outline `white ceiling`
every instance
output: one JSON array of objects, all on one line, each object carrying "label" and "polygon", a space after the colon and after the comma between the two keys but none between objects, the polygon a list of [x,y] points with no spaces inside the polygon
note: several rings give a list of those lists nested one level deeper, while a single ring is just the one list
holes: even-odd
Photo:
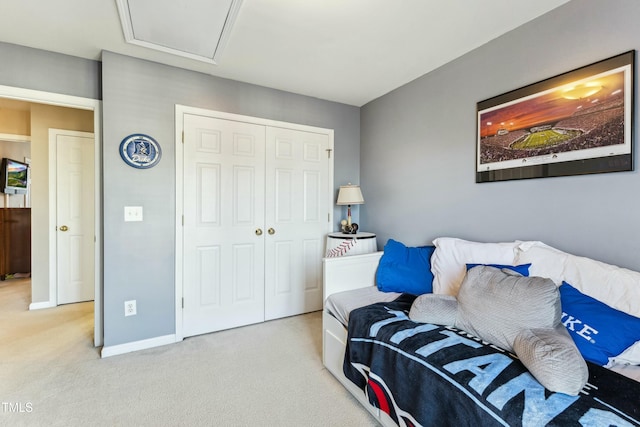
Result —
[{"label": "white ceiling", "polygon": [[[121,25],[115,0],[0,0],[0,41],[38,48],[99,61],[101,51],[106,50],[222,77],[357,106],[362,105],[569,1],[565,0],[244,0],[226,46],[215,65],[173,55],[126,43]],[[183,32],[190,30],[182,25],[162,30]],[[195,0],[173,0],[185,2]]]}]

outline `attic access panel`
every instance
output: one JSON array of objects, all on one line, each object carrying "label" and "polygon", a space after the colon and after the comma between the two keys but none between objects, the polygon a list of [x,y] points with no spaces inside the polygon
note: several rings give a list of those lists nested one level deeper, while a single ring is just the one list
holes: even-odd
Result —
[{"label": "attic access panel", "polygon": [[128,43],[212,64],[217,63],[230,35],[231,29],[243,0],[191,0],[187,2],[171,0],[116,0],[125,38]]}]

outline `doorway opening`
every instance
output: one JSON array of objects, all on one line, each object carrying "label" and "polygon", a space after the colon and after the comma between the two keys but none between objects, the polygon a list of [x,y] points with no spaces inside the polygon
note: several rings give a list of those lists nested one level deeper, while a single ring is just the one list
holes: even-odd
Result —
[{"label": "doorway opening", "polygon": [[56,281],[56,268],[50,261],[57,251],[56,234],[57,230],[49,224],[55,223],[56,211],[50,206],[49,193],[50,170],[49,153],[49,128],[69,129],[93,134],[95,141],[93,149],[93,174],[94,180],[92,196],[93,202],[93,258],[95,269],[92,273],[91,284],[94,289],[93,315],[94,323],[93,345],[97,347],[103,345],[102,266],[101,169],[101,104],[99,100],[4,86],[0,86],[0,127],[2,123],[2,103],[19,102],[28,104],[31,112],[30,121],[37,124],[30,123],[31,160],[31,185],[30,198],[32,231],[31,236],[32,265],[31,270],[31,301],[29,305],[30,310],[55,307],[58,303],[56,295],[51,292],[52,283]]}]

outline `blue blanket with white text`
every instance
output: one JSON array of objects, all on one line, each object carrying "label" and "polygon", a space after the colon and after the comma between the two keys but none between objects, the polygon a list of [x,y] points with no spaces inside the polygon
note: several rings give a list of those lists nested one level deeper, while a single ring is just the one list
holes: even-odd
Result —
[{"label": "blue blanket with white text", "polygon": [[578,397],[549,391],[539,384],[515,356],[459,330],[452,328],[414,322],[408,318],[408,312],[415,297],[403,295],[393,302],[375,304],[352,311],[349,318],[347,348],[343,367],[345,375],[367,394],[370,403],[387,413],[401,426],[640,426],[640,383],[601,367],[588,363],[590,376],[588,383]]}]

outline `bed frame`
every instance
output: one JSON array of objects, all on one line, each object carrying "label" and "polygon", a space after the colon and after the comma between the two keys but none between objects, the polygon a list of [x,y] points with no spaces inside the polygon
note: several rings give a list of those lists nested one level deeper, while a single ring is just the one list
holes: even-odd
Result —
[{"label": "bed frame", "polygon": [[[375,276],[377,267],[383,251],[367,254],[323,259],[323,302],[331,294],[338,292],[362,288],[368,286],[375,286]],[[361,389],[357,388],[353,383],[346,378],[343,372],[343,366],[347,337],[347,329],[333,316],[323,309],[323,364],[356,399],[366,409],[372,414],[381,425],[392,427],[397,425],[387,414],[372,406]]]},{"label": "bed frame", "polygon": [[[323,364],[327,369],[381,425],[392,427],[397,425],[393,419],[386,413],[374,407],[368,402],[368,398],[363,391],[348,379],[343,372],[343,367],[347,338],[347,328],[325,308],[323,312]],[[335,293],[375,286],[375,279],[377,268],[383,252],[378,252],[367,254],[323,259],[324,284],[323,282],[324,301],[331,295]],[[612,416],[620,414],[624,416],[623,420],[632,419],[638,420],[638,411],[633,402],[626,400],[624,396],[637,395],[637,385],[622,377],[612,379],[611,387],[607,381],[609,377],[603,373],[598,373],[598,367],[594,365],[589,369],[597,368],[593,377],[595,386],[604,385],[599,390],[597,386],[594,391],[583,394],[590,400],[581,408],[590,408],[590,402],[594,401],[598,405],[603,406],[604,412],[609,412],[605,407],[610,407]],[[614,388],[616,398],[611,402],[606,399]],[[620,372],[632,379],[640,382],[636,376]],[[605,378],[605,382],[600,383],[599,378]],[[620,395],[621,388],[627,390]],[[606,403],[613,403],[613,407]],[[620,412],[615,408],[622,408]],[[605,403],[600,399],[605,398]]]}]

